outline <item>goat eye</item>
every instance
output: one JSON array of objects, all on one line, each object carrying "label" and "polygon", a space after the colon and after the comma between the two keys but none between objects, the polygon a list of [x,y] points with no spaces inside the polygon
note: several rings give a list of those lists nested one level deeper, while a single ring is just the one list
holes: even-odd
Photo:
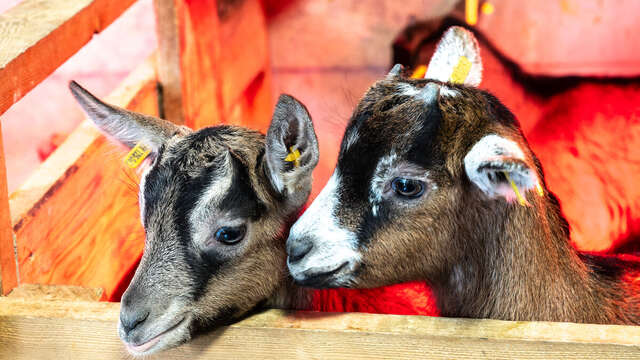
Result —
[{"label": "goat eye", "polygon": [[226,245],[232,245],[236,244],[241,241],[244,237],[246,231],[246,227],[244,226],[230,227],[222,227],[217,230],[214,236],[216,240]]},{"label": "goat eye", "polygon": [[420,196],[424,193],[424,183],[418,180],[403,178],[394,178],[391,184],[393,190],[399,195],[405,197],[412,198],[416,198]]}]

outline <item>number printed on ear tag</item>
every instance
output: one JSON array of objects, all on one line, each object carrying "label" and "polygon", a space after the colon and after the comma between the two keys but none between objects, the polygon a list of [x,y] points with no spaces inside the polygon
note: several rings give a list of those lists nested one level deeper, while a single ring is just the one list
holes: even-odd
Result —
[{"label": "number printed on ear tag", "polygon": [[124,163],[130,168],[137,168],[142,162],[151,152],[151,147],[139,141],[129,152],[124,159]]}]

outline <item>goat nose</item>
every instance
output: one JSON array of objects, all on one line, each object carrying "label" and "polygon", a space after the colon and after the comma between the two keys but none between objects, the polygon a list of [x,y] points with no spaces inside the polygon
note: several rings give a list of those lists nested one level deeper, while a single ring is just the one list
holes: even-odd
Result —
[{"label": "goat nose", "polygon": [[149,314],[148,310],[134,308],[130,309],[122,308],[120,315],[120,321],[124,331],[128,333],[141,324],[148,318]]},{"label": "goat nose", "polygon": [[312,242],[308,239],[298,239],[293,242],[291,238],[287,243],[288,260],[290,264],[296,263],[302,259],[305,255],[309,253],[313,246]]}]

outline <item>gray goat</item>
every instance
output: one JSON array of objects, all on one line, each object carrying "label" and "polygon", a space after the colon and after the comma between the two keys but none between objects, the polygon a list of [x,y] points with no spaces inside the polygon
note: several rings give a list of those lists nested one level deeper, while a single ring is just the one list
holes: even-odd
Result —
[{"label": "gray goat", "polygon": [[[318,145],[312,122],[305,107],[291,96],[283,95],[279,98],[267,136],[245,128],[224,125],[204,128],[197,131],[156,118],[128,111],[102,102],[73,81],[70,88],[74,96],[97,126],[109,137],[129,148],[141,143],[151,149],[151,164],[143,174],[139,188],[139,201],[142,223],[146,233],[145,247],[142,259],[128,288],[123,296],[118,330],[122,340],[133,355],[150,354],[188,341],[196,332],[237,318],[259,306],[302,308],[308,305],[305,292],[292,285],[286,270],[285,241],[289,224],[307,199],[311,189],[312,173],[318,161]],[[294,161],[289,156],[290,152],[296,154]]]}]

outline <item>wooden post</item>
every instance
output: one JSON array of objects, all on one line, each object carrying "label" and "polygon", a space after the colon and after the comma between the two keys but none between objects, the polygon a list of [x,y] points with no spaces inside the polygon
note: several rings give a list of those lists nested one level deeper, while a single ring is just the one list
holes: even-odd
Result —
[{"label": "wooden post", "polygon": [[219,43],[219,25],[216,0],[200,0],[196,1],[178,0],[153,0],[156,11],[159,47],[157,63],[162,92],[162,108],[167,119],[179,124],[183,124],[196,129],[208,125],[223,122],[222,107],[222,97],[219,85],[220,77],[218,73]]},{"label": "wooden post", "polygon": [[222,95],[225,123],[234,125],[245,126],[265,132],[268,127],[273,111],[271,89],[271,69],[269,61],[269,45],[267,27],[262,1],[258,0],[230,1],[226,0],[220,12],[220,43],[224,46],[220,58]]},{"label": "wooden post", "polygon": [[215,0],[188,1],[184,0],[154,0],[156,12],[159,46],[157,63],[162,92],[162,108],[166,118],[178,124],[184,124],[195,129],[222,123],[246,126],[265,131],[272,112],[271,85],[266,22],[261,0],[228,1],[220,8]]},{"label": "wooden post", "polygon": [[0,295],[5,295],[18,285],[18,281],[16,261],[14,247],[13,234],[11,226],[11,221],[8,198],[7,178],[2,137],[1,124],[0,126]]}]

